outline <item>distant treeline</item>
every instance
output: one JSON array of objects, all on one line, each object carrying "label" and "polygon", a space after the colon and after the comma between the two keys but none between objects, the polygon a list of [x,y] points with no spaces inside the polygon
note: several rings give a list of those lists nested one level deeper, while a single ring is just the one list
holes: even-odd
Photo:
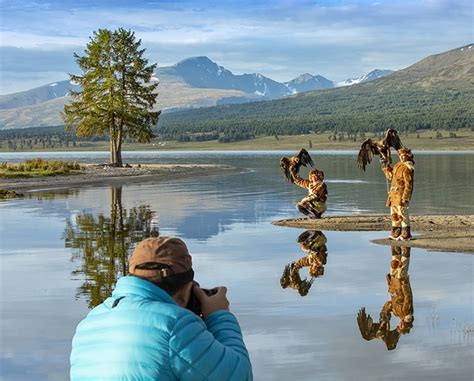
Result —
[{"label": "distant treeline", "polygon": [[441,90],[425,91],[420,88],[376,92],[366,88],[354,87],[353,89],[318,91],[273,101],[203,108],[171,113],[162,115],[156,132],[166,138],[177,138],[184,135],[217,133],[222,140],[225,136],[248,135],[252,136],[265,135],[291,135],[314,132],[331,131],[345,132],[351,134],[362,131],[373,132],[394,128],[402,132],[412,132],[425,129],[442,129],[451,130],[474,127],[474,91],[469,89],[461,90]]},{"label": "distant treeline", "polygon": [[[258,136],[294,135],[330,131],[336,134],[344,133],[349,137],[359,135],[364,132],[374,133],[384,131],[389,128],[394,128],[400,132],[415,132],[419,130],[431,129],[456,130],[460,128],[474,128],[474,90],[469,89],[457,90],[446,89],[427,91],[420,88],[403,89],[378,92],[370,88],[356,86],[351,89],[347,88],[305,93],[292,97],[272,101],[202,108],[163,114],[154,132],[160,140],[197,141],[217,140],[223,143],[249,139]],[[48,143],[55,142],[66,146],[82,141],[108,141],[108,136],[85,139],[77,138],[74,131],[66,132],[63,125],[20,129],[0,130],[0,141],[21,141],[34,140],[49,147]]]},{"label": "distant treeline", "polygon": [[75,135],[75,131],[65,131],[65,126],[47,126],[45,127],[37,127],[17,129],[0,130],[0,148],[8,148],[9,150],[26,149],[57,148],[55,147],[76,147],[77,145],[86,144],[81,142],[92,141],[107,140],[107,137],[96,137],[93,139],[88,139],[80,138]]}]

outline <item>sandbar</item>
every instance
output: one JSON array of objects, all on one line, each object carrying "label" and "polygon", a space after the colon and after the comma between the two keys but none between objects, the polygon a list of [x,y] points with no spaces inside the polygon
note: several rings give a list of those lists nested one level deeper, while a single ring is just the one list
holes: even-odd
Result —
[{"label": "sandbar", "polygon": [[[416,215],[410,217],[414,239],[409,241],[394,241],[387,239],[378,239],[371,241],[375,243],[387,245],[401,245],[424,248],[435,251],[474,253],[474,215]],[[315,230],[338,231],[387,231],[387,236],[390,228],[390,220],[387,215],[375,214],[359,214],[355,215],[346,215],[326,216],[320,219],[296,218],[274,221],[274,225],[308,229]]]},{"label": "sandbar", "polygon": [[84,169],[78,173],[74,174],[43,177],[0,179],[0,189],[31,191],[46,189],[57,189],[69,187],[97,186],[106,185],[119,185],[123,184],[156,181],[162,181],[180,179],[188,177],[205,176],[243,171],[242,169],[226,165],[200,164],[148,164],[134,165],[130,168],[119,168],[98,164],[87,164],[82,165]]}]

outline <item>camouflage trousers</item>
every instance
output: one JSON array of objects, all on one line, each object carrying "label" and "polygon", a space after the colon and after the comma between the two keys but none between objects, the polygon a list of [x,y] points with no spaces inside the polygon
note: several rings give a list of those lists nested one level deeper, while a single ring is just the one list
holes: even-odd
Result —
[{"label": "camouflage trousers", "polygon": [[401,206],[397,205],[398,206],[391,206],[390,209],[391,219],[392,223],[392,227],[405,227],[410,226],[410,221],[409,217],[408,206],[406,207]]},{"label": "camouflage trousers", "polygon": [[298,210],[307,215],[311,215],[316,214],[320,216],[321,215],[326,211],[327,207],[326,203],[324,202],[314,201],[316,200],[310,201],[307,197],[303,199],[297,204],[297,206]]}]

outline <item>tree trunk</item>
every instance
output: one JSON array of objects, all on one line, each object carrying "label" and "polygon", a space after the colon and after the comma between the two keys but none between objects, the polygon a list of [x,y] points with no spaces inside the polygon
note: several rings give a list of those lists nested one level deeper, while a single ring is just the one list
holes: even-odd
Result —
[{"label": "tree trunk", "polygon": [[110,131],[110,165],[114,167],[122,167],[121,144],[121,134],[116,131],[115,119],[112,119]]},{"label": "tree trunk", "polygon": [[110,138],[109,146],[110,152],[110,158],[109,163],[110,165],[114,165],[115,164],[116,156],[115,144],[111,136]]},{"label": "tree trunk", "polygon": [[116,166],[121,167],[122,167],[123,164],[121,152],[121,142],[116,142],[116,158],[115,162]]},{"label": "tree trunk", "polygon": [[120,167],[123,165],[121,151],[122,147],[123,135],[123,121],[121,121],[120,124],[117,136],[116,143],[117,143],[116,148],[117,163]]}]

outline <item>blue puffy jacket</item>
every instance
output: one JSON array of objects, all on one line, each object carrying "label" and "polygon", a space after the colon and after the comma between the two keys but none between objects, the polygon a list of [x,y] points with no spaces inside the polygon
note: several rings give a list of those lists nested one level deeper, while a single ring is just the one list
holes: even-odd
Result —
[{"label": "blue puffy jacket", "polygon": [[181,307],[164,291],[150,282],[131,276],[119,278],[112,296],[91,311],[88,315],[78,326],[72,344],[70,380],[205,380],[252,380],[251,365],[238,322],[229,311],[217,311],[203,320],[193,313]]}]

